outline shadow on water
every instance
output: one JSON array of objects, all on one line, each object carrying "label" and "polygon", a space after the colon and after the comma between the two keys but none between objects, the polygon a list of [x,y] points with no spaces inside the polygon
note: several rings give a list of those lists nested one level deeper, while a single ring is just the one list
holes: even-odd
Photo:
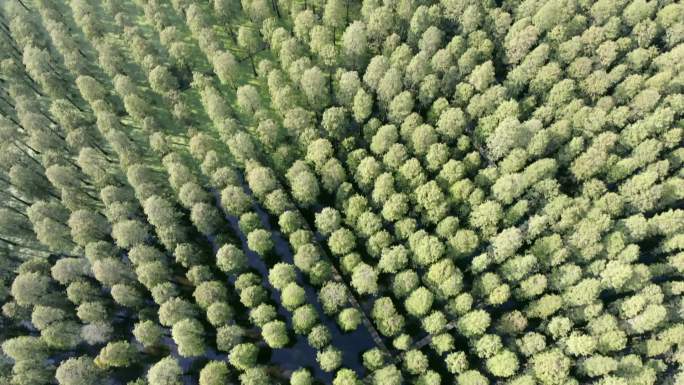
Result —
[{"label": "shadow on water", "polygon": [[[317,311],[321,322],[329,328],[332,337],[331,344],[343,352],[343,366],[353,370],[361,377],[365,375],[365,369],[362,364],[361,354],[365,351],[374,347],[373,341],[367,329],[362,325],[351,333],[343,333],[337,325],[335,319],[324,314],[317,297],[318,289],[309,285],[299,271],[297,271],[297,280],[305,290],[307,302],[313,305]],[[288,376],[293,371],[303,367],[309,369],[317,380],[325,384],[332,384],[333,374],[322,371],[316,360],[316,350],[308,344],[306,336],[296,335],[290,345],[281,349],[272,349],[270,357],[270,362],[284,371]],[[270,291],[272,301],[276,304],[278,313],[286,322],[290,331],[292,327],[292,314],[282,307],[279,293],[268,281],[268,275],[269,267],[259,255],[248,248],[246,235],[239,230],[238,218],[227,215],[226,218],[235,234],[238,234],[242,249],[247,257],[249,266],[259,272],[263,279],[263,286]],[[254,203],[253,208],[259,217],[265,230],[269,231],[273,240],[276,257],[279,261],[294,264],[294,258],[288,242],[282,234],[271,224],[269,215],[258,205]],[[244,186],[246,192],[251,195],[249,189]]]},{"label": "shadow on water", "polygon": [[[343,366],[353,370],[361,377],[366,376],[366,371],[362,364],[361,354],[375,346],[368,330],[362,324],[355,331],[348,333],[343,333],[337,325],[335,319],[324,314],[317,297],[318,289],[310,285],[297,270],[297,280],[305,290],[307,302],[315,307],[318,313],[321,323],[327,326],[331,333],[331,344],[343,352]],[[308,344],[306,336],[295,335],[287,347],[280,349],[272,349],[268,357],[269,365],[277,367],[281,373],[288,377],[295,370],[302,368],[308,368],[319,382],[326,384],[332,383],[333,374],[322,371],[316,360],[316,350]],[[249,267],[258,272],[262,278],[262,285],[267,289],[280,317],[286,322],[288,329],[292,331],[292,314],[281,305],[279,292],[272,286],[268,280],[269,267],[264,259],[256,253],[248,248],[246,235],[239,229],[239,219],[224,212],[224,216],[233,232],[237,235],[240,246],[247,258]],[[269,214],[255,202],[252,207],[259,217],[265,230],[270,231],[274,246],[276,260],[294,264],[294,258],[288,242],[282,234],[271,224]],[[182,359],[177,356],[174,342],[170,341],[173,346],[168,346],[184,368],[190,370],[194,368],[196,359]],[[214,238],[210,236],[206,238],[211,245],[214,256],[219,246]],[[211,191],[220,207],[220,193],[212,189]],[[226,359],[227,355],[217,355],[217,358],[203,357],[202,362],[207,362],[206,358],[215,359]],[[242,180],[242,187],[247,194],[253,196],[246,184]],[[234,278],[230,277],[229,282],[234,283]]]},{"label": "shadow on water", "polygon": [[[365,376],[365,370],[361,361],[361,354],[365,351],[374,347],[373,341],[369,332],[362,325],[353,332],[349,333],[342,333],[335,320],[323,313],[323,309],[318,299],[318,289],[307,283],[300,271],[297,271],[298,279],[303,285],[308,303],[313,305],[317,310],[322,324],[328,327],[331,333],[331,344],[343,352],[343,366],[353,370],[360,376]],[[288,242],[279,230],[273,228],[269,220],[269,215],[260,207],[256,205],[255,210],[259,216],[266,230],[270,230],[275,250],[281,261],[294,264],[294,258]],[[304,346],[298,348],[310,350],[312,364],[316,378],[325,379],[324,383],[332,383],[332,375],[324,372],[319,368],[315,360],[315,349],[309,346],[305,338],[298,336],[298,342],[295,347],[300,343]]]}]

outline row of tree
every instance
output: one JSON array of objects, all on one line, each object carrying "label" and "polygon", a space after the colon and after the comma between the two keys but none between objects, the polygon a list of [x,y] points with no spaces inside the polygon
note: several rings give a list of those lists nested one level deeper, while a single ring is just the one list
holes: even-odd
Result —
[{"label": "row of tree", "polygon": [[[552,0],[543,4],[381,3],[366,1],[360,6],[333,0],[324,4],[214,1],[213,8],[194,1],[142,2],[145,16],[137,27],[136,4],[75,2],[67,6],[39,1],[40,21],[30,15],[19,2],[9,6],[8,47],[2,73],[12,82],[3,100],[9,108],[3,125],[8,193],[2,239],[17,259],[49,253],[59,255],[7,269],[12,298],[2,311],[18,324],[30,317],[29,337],[8,340],[2,349],[14,360],[13,381],[49,381],[51,369],[27,370],[47,358],[46,351],[73,351],[82,339],[94,346],[105,344],[97,356],[63,360],[55,375],[58,382],[95,381],[107,370],[131,366],[137,353],[161,346],[166,325],[181,356],[202,356],[215,329],[216,348],[227,352],[243,383],[268,383],[270,374],[258,359],[259,346],[246,328],[254,327],[271,349],[286,347],[289,328],[307,336],[322,369],[335,372],[335,385],[356,383],[358,373],[340,367],[342,357],[325,325],[318,323],[319,310],[336,317],[342,330],[354,330],[360,323],[390,339],[403,364],[390,355],[383,338],[362,359],[375,384],[396,384],[405,376],[419,383],[439,383],[443,374],[408,330],[420,330],[460,384],[479,384],[500,377],[517,384],[583,381],[622,383],[635,376],[646,384],[671,375],[681,340],[681,318],[677,312],[681,267],[681,140],[680,40],[682,6],[642,2],[580,4]],[[293,260],[279,262],[270,231],[254,209],[255,201],[267,209],[289,242]],[[110,341],[119,307],[132,310],[139,321],[131,332],[142,346]],[[175,358],[163,358],[146,372],[150,384],[179,382],[182,371]],[[229,379],[227,364],[213,360],[200,372],[200,382]],[[247,246],[264,259],[248,263],[237,242],[242,233]],[[306,286],[318,289],[320,309],[306,303]],[[304,370],[292,374],[291,383],[311,383],[311,374]],[[249,309],[248,320],[235,317],[234,307]],[[278,303],[270,303],[266,280],[277,294]],[[66,32],[77,28],[85,38],[70,38]],[[108,28],[97,21],[101,17],[114,21]],[[238,220],[230,230],[225,216]],[[457,340],[466,342],[462,351],[455,350]],[[66,289],[69,303],[57,296]]]}]

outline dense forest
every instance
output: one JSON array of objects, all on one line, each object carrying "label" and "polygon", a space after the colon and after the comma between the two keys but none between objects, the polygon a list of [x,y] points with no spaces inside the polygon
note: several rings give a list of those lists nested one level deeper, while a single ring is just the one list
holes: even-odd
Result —
[{"label": "dense forest", "polygon": [[684,385],[684,3],[672,0],[2,0],[0,10],[0,385],[362,385]]}]

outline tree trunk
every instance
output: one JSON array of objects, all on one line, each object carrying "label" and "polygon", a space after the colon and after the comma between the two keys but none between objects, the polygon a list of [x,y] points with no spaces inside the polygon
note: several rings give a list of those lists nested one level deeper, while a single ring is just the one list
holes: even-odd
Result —
[{"label": "tree trunk", "polygon": [[279,19],[281,16],[277,2],[277,0],[271,0],[272,6],[274,9]]},{"label": "tree trunk", "polygon": [[30,154],[28,152],[18,145],[16,141],[15,141],[13,142],[12,142],[15,147],[30,159],[36,163],[40,168],[43,168],[43,165],[36,159]]},{"label": "tree trunk", "polygon": [[24,4],[22,0],[17,0],[22,6],[25,10],[30,11],[31,11],[30,8],[27,7],[26,4]]},{"label": "tree trunk", "polygon": [[20,203],[28,207],[32,205],[28,202],[18,197],[11,193],[12,192],[3,191],[3,193]]},{"label": "tree trunk", "polygon": [[349,23],[349,0],[346,0],[345,5],[345,24],[348,25]]},{"label": "tree trunk", "polygon": [[253,56],[254,55],[250,54],[249,59],[250,59],[250,63],[253,71],[254,76],[257,77],[259,77],[258,76],[255,65]]}]

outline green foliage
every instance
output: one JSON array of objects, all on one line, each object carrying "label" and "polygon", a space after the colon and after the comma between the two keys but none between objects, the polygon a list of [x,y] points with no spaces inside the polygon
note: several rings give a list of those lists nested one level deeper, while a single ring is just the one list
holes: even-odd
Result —
[{"label": "green foliage", "polygon": [[127,367],[136,359],[137,351],[134,346],[131,345],[126,341],[109,342],[105,347],[100,350],[100,352],[94,361],[97,366],[105,369],[115,367]]},{"label": "green foliage", "polygon": [[60,385],[70,385],[91,384],[95,384],[102,380],[103,373],[97,368],[90,357],[83,356],[81,357],[68,359],[61,363],[55,374],[55,378]]},{"label": "green foliage", "polygon": [[163,331],[161,327],[149,319],[138,323],[134,325],[133,333],[137,341],[141,343],[145,348],[150,347],[158,345],[161,341]]},{"label": "green foliage", "polygon": [[289,339],[287,335],[287,329],[285,323],[281,321],[276,320],[267,323],[263,325],[262,330],[262,335],[265,341],[269,347],[274,348],[282,348],[288,343]]},{"label": "green foliage", "polygon": [[248,343],[242,343],[234,346],[230,351],[229,362],[235,367],[240,370],[244,370],[248,369],[252,367],[256,364],[258,349],[254,344]]},{"label": "green foliage", "polygon": [[405,306],[408,312],[412,315],[419,317],[425,315],[430,309],[432,305],[434,297],[430,291],[424,287],[419,287],[411,293],[405,302]]},{"label": "green foliage", "polygon": [[221,361],[209,361],[201,370],[199,376],[199,385],[218,385],[223,384],[228,381],[230,372],[226,363]]},{"label": "green foliage", "polygon": [[415,375],[424,373],[428,367],[428,361],[427,356],[423,353],[417,350],[408,350],[404,356],[404,366],[406,370],[410,373]]},{"label": "green foliage", "polygon": [[182,370],[176,359],[169,357],[165,357],[160,360],[151,367],[150,368],[147,373],[147,380],[150,385],[178,385],[182,384]]},{"label": "green foliage", "polygon": [[335,348],[331,347],[327,347],[325,350],[319,351],[316,358],[322,370],[329,372],[331,372],[338,368],[341,364],[342,358],[342,352]]},{"label": "green foliage", "polygon": [[[274,362],[286,349],[296,366],[312,362],[311,352],[334,385],[454,384],[567,385],[592,382],[598,385],[680,383],[684,257],[682,44],[684,7],[677,2],[636,0],[488,2],[339,1],[191,0],[121,2],[12,1],[2,5],[0,159],[0,297],[2,301],[0,384],[98,384],[142,364],[147,371],[130,385],[224,384],[267,385],[284,380]],[[332,322],[344,333],[372,336],[372,347],[362,355],[366,375],[341,366],[365,344],[341,344]],[[322,382],[311,368],[294,371],[289,382],[302,385]],[[443,359],[450,377],[433,367],[432,352]],[[212,347],[227,355],[225,362],[209,357]],[[176,355],[199,362],[188,370]]]},{"label": "green foliage", "polygon": [[201,323],[195,319],[187,318],[174,324],[172,328],[172,336],[178,347],[179,354],[184,357],[197,356],[202,354],[205,352],[206,348],[203,336],[204,336],[204,329]]}]

